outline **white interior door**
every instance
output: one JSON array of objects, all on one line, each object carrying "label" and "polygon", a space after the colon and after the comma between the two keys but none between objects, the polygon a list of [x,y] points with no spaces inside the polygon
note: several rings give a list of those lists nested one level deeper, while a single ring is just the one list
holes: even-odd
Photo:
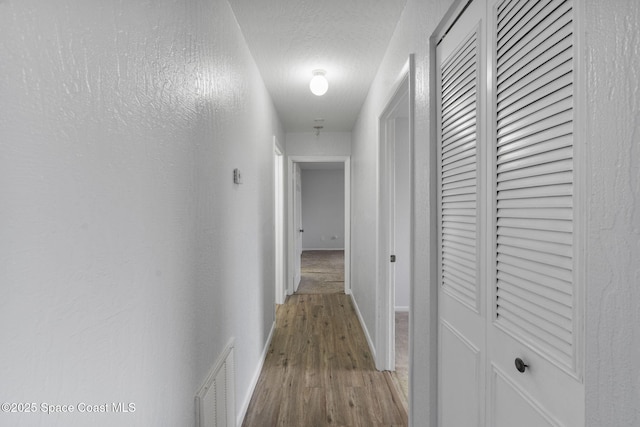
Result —
[{"label": "white interior door", "polygon": [[[575,203],[574,125],[575,121],[575,15],[572,0],[537,1],[493,0],[489,6],[492,75],[490,104],[491,128],[491,159],[488,171],[488,198],[491,204],[488,219],[487,251],[490,255],[487,280],[489,292],[488,309],[488,424],[497,427],[518,426],[584,426],[584,390],[581,371],[582,340],[580,327],[582,307],[576,269]],[[515,368],[517,358],[529,366],[521,372]]]},{"label": "white interior door", "polygon": [[302,237],[304,232],[302,222],[302,192],[301,171],[299,163],[294,163],[294,192],[293,196],[294,206],[294,224],[295,242],[294,265],[294,293],[300,284],[301,274]]},{"label": "white interior door", "polygon": [[575,57],[574,14],[572,1],[473,0],[437,47],[439,109],[439,137],[438,141],[440,277],[439,387],[440,426],[482,426],[501,427],[584,426],[584,389],[582,379],[581,291],[576,276],[575,198],[574,125]]},{"label": "white interior door", "polygon": [[440,42],[436,50],[439,98],[438,119],[439,124],[437,156],[439,220],[439,425],[450,427],[484,426],[485,402],[486,321],[485,292],[482,277],[485,253],[481,250],[482,234],[482,214],[483,202],[480,196],[483,168],[482,161],[486,138],[485,123],[482,105],[486,91],[485,64],[485,7],[484,2],[475,0]]}]

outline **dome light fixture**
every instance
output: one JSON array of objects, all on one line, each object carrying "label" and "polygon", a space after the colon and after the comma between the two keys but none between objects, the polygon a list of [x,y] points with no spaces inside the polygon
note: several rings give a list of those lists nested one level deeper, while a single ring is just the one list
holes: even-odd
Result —
[{"label": "dome light fixture", "polygon": [[313,76],[310,82],[309,86],[312,93],[317,96],[322,96],[327,92],[328,88],[328,82],[325,76],[326,72],[323,70],[317,69],[312,72]]}]

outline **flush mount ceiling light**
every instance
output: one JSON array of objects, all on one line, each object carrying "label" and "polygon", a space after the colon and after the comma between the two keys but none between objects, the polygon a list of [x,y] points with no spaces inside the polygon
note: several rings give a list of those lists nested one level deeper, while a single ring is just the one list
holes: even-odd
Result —
[{"label": "flush mount ceiling light", "polygon": [[327,92],[328,88],[328,82],[325,76],[325,70],[313,70],[313,77],[310,82],[309,86],[312,93],[317,96],[322,96]]}]

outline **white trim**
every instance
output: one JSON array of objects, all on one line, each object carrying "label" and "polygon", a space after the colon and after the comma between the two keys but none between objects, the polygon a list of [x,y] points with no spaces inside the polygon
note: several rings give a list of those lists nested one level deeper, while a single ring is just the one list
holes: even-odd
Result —
[{"label": "white trim", "polygon": [[409,306],[395,306],[395,311],[396,313],[401,312],[409,312],[410,308]]},{"label": "white trim", "polygon": [[236,423],[237,427],[241,427],[246,416],[250,402],[252,398],[264,365],[267,355],[275,330],[276,322],[274,321],[264,347],[257,367],[255,371],[247,393],[236,419]]},{"label": "white trim", "polygon": [[296,234],[294,217],[293,194],[295,190],[293,186],[293,173],[294,163],[344,163],[345,189],[345,198],[344,209],[345,221],[344,240],[345,244],[344,251],[344,290],[346,294],[351,294],[351,256],[350,252],[351,244],[351,170],[350,166],[351,162],[351,156],[287,156],[287,202],[288,206],[287,210],[288,214],[286,223],[287,233],[287,251],[288,269],[286,291],[289,295],[294,293],[294,285],[295,271],[293,271],[295,264],[295,240]]},{"label": "white trim", "polygon": [[367,328],[363,318],[353,294],[350,292],[346,294],[349,295],[355,311],[363,331],[370,351],[372,356],[373,360],[376,360],[376,351],[370,334]]}]

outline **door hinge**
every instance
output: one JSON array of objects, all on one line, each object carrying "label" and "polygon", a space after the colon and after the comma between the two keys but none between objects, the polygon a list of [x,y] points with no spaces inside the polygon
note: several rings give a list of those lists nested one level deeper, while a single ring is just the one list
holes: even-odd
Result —
[{"label": "door hinge", "polygon": [[390,262],[395,263],[396,261],[396,255],[391,255],[390,258]]}]

